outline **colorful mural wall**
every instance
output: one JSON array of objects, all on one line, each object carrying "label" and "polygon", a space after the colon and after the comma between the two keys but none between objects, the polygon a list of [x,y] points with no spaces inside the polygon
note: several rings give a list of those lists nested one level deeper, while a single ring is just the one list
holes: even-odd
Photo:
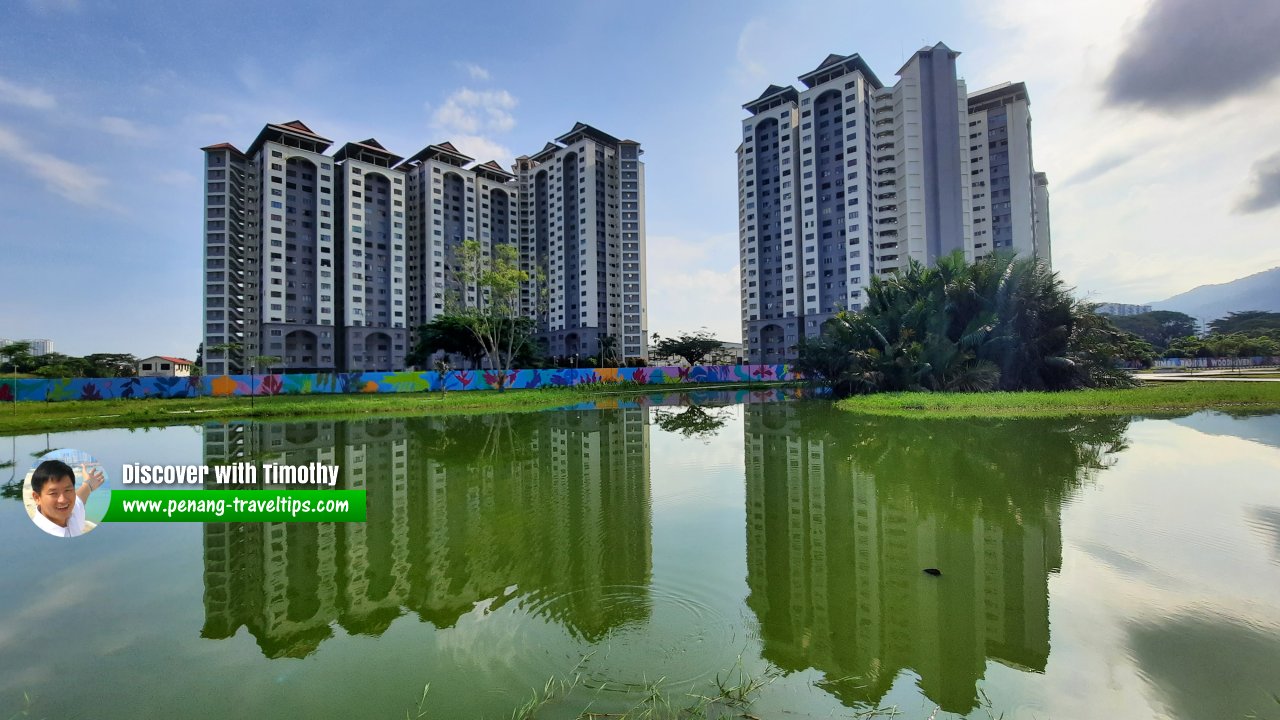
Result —
[{"label": "colorful mural wall", "polygon": [[[442,374],[434,371],[212,376],[187,378],[82,378],[60,379],[0,379],[0,403],[17,401],[36,401],[41,402],[130,398],[191,398],[205,396],[257,396],[306,394],[377,393],[455,391],[496,389],[499,379],[498,374],[487,370],[458,370]],[[738,383],[791,381],[803,379],[787,365],[737,365],[720,366],[514,370],[507,374],[505,387],[515,389],[573,386],[587,384],[629,383],[643,385],[661,385],[691,383]]]}]

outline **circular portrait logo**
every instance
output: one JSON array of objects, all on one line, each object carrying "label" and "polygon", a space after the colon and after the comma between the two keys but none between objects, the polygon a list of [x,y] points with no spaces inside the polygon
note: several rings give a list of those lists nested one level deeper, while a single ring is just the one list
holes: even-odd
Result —
[{"label": "circular portrait logo", "polygon": [[41,455],[25,477],[23,487],[24,504],[33,523],[44,532],[57,537],[75,537],[91,531],[99,524],[109,504],[109,492],[106,471],[92,454],[73,449],[57,449]]}]

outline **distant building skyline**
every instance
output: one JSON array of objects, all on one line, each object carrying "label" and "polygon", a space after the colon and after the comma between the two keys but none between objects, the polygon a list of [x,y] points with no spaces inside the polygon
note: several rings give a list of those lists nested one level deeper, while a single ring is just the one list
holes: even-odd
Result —
[{"label": "distant building skyline", "polygon": [[32,356],[42,356],[54,352],[54,342],[50,339],[10,339],[0,338],[0,347],[16,343],[23,342],[30,344],[29,354]]},{"label": "distant building skyline", "polygon": [[1131,304],[1106,302],[1099,305],[1097,309],[1097,313],[1119,316],[1129,316],[1147,313],[1152,311],[1152,306],[1148,304]]}]

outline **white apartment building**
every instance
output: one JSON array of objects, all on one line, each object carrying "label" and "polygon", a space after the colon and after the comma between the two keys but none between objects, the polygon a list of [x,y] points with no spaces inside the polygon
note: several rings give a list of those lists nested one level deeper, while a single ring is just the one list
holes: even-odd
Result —
[{"label": "white apartment building", "polygon": [[461,303],[470,308],[483,301],[475,286],[463,287],[461,253],[464,242],[474,239],[481,244],[483,254],[489,256],[495,247],[502,244],[517,244],[516,220],[517,191],[513,175],[492,161],[466,168],[475,160],[458,151],[450,142],[428,146],[401,164],[408,177],[410,218],[409,225],[410,310],[411,328],[427,323]]},{"label": "white apartment building", "polygon": [[996,251],[1008,251],[1049,260],[1047,177],[1034,169],[1029,98],[1024,83],[1005,83],[968,95],[968,143],[971,159],[975,257],[982,257]]},{"label": "white apartment building", "polygon": [[[331,371],[339,367],[338,339],[335,335],[339,278],[335,237],[335,172],[333,159],[323,154],[332,143],[299,121],[267,125],[243,154],[229,142],[206,147],[205,318],[205,351],[209,373],[243,372],[258,365],[255,358],[266,355],[282,358],[272,367],[295,371]],[[230,343],[239,346],[233,350],[218,349]]]},{"label": "white apartment building", "polygon": [[[805,89],[773,85],[747,105],[738,152],[741,295],[744,345],[747,362],[785,362],[795,357],[794,345],[802,338],[819,336],[823,324],[841,309],[860,310],[870,278],[904,268],[911,259],[926,265],[959,250],[970,262],[992,250],[991,226],[998,216],[1002,239],[1016,228],[1021,244],[1008,243],[1004,248],[1048,258],[1047,182],[1037,187],[1040,200],[1033,214],[1033,173],[1025,89],[1021,84],[1021,115],[1011,121],[1001,101],[1015,96],[995,88],[976,97],[982,116],[976,120],[970,114],[974,105],[956,71],[957,52],[940,43],[915,52],[898,72],[898,82],[887,88],[859,55],[829,55],[817,68],[799,77]],[[1003,190],[1025,180],[1027,213],[1016,215],[990,203],[987,184],[999,172]],[[1024,132],[975,141],[969,136],[1019,121]],[[1011,152],[1020,153],[1021,164],[991,161]],[[1037,233],[1037,217],[1045,229]]]},{"label": "white apartment building", "polygon": [[[373,138],[358,142],[347,143],[334,156],[336,171],[336,194],[342,205],[337,224],[340,239],[337,251],[340,262],[337,271],[343,278],[335,294],[339,299],[337,310],[340,325],[339,366],[349,371],[378,371],[402,367],[405,354],[411,343],[408,326],[405,224],[406,220],[404,171],[397,166],[403,158],[388,151]],[[331,296],[322,294],[321,301]]]},{"label": "white apartment building", "polygon": [[484,306],[483,292],[461,285],[461,249],[465,240],[479,240],[486,258],[503,243],[519,248],[522,266],[535,278],[521,296],[526,313],[535,318],[545,354],[598,356],[602,338],[612,335],[619,358],[647,358],[647,320],[644,275],[644,191],[640,146],[580,123],[537,155],[518,159],[519,177],[491,161],[477,164],[448,142],[430,145],[405,161],[372,139],[347,143],[331,157],[324,154],[332,143],[299,121],[267,125],[245,152],[226,142],[203,148],[206,156],[204,341],[208,374],[246,373],[261,354],[283,358],[271,367],[297,372],[402,370],[417,327],[458,306]]},{"label": "white apartment building", "polygon": [[583,123],[579,123],[535,155],[517,158],[515,169],[521,193],[519,222],[522,254],[535,280],[524,297],[529,314],[537,318],[543,353],[554,356],[599,356],[606,337],[612,337],[620,359],[648,359],[645,275],[644,169],[638,142],[619,139]]},{"label": "white apartment building", "polygon": [[910,259],[928,265],[959,250],[972,261],[971,198],[969,176],[969,155],[964,144],[966,107],[965,81],[957,78],[956,59],[959,54],[941,43],[916,51],[898,72],[899,82],[873,96],[872,137],[875,213],[875,272],[884,275],[906,267]]}]

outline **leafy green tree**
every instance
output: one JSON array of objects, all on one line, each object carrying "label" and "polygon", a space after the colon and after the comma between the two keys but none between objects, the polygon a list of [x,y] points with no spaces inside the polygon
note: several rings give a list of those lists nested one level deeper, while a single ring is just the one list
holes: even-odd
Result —
[{"label": "leafy green tree", "polygon": [[702,440],[705,444],[727,424],[727,417],[722,408],[707,408],[692,404],[679,412],[668,408],[654,408],[654,421],[661,428],[666,431],[680,434],[688,438]]},{"label": "leafy green tree", "polygon": [[1171,311],[1154,311],[1130,316],[1105,316],[1116,328],[1133,334],[1161,350],[1166,349],[1174,340],[1196,334],[1197,324],[1195,319],[1183,313]]},{"label": "leafy green tree", "polygon": [[472,319],[467,315],[448,314],[439,316],[430,322],[419,327],[417,339],[412,350],[406,357],[407,364],[419,367],[424,367],[429,364],[431,356],[439,351],[463,356],[469,361],[472,367],[479,367],[486,350],[471,326]]},{"label": "leafy green tree", "polygon": [[30,353],[31,343],[27,341],[19,341],[0,346],[0,358],[2,358],[7,370],[14,372],[30,373],[35,368],[34,359]]},{"label": "leafy green tree", "polygon": [[1243,312],[1232,312],[1226,317],[1211,321],[1208,325],[1209,330],[1215,334],[1228,334],[1239,333],[1258,334],[1280,332],[1280,313],[1260,311],[1245,311]]},{"label": "leafy green tree", "polygon": [[673,338],[662,338],[655,332],[654,337],[655,349],[658,355],[670,357],[678,357],[683,359],[691,366],[696,365],[708,355],[721,347],[723,343],[704,328],[694,333],[683,333]]},{"label": "leafy green tree", "polygon": [[1254,335],[1243,333],[1213,333],[1202,338],[1191,336],[1178,339],[1171,343],[1164,356],[1170,358],[1254,357],[1263,356],[1267,357],[1280,355],[1280,341],[1268,335]]},{"label": "leafy green tree", "polygon": [[32,372],[39,376],[47,378],[68,378],[85,377],[88,366],[84,359],[54,352],[44,354],[33,359],[35,366]]},{"label": "leafy green tree", "polygon": [[138,358],[130,354],[112,353],[98,353],[85,356],[84,358],[86,377],[100,377],[104,378],[117,377],[131,377],[136,376]]},{"label": "leafy green tree", "polygon": [[464,292],[475,290],[475,301],[470,304],[459,298],[460,309],[454,313],[465,318],[467,327],[481,347],[497,377],[499,392],[504,392],[513,361],[533,338],[534,321],[521,312],[521,290],[531,282],[531,275],[520,268],[517,249],[508,243],[494,246],[491,253],[486,253],[480,243],[472,239],[463,243],[459,257],[461,263],[457,271]]}]

